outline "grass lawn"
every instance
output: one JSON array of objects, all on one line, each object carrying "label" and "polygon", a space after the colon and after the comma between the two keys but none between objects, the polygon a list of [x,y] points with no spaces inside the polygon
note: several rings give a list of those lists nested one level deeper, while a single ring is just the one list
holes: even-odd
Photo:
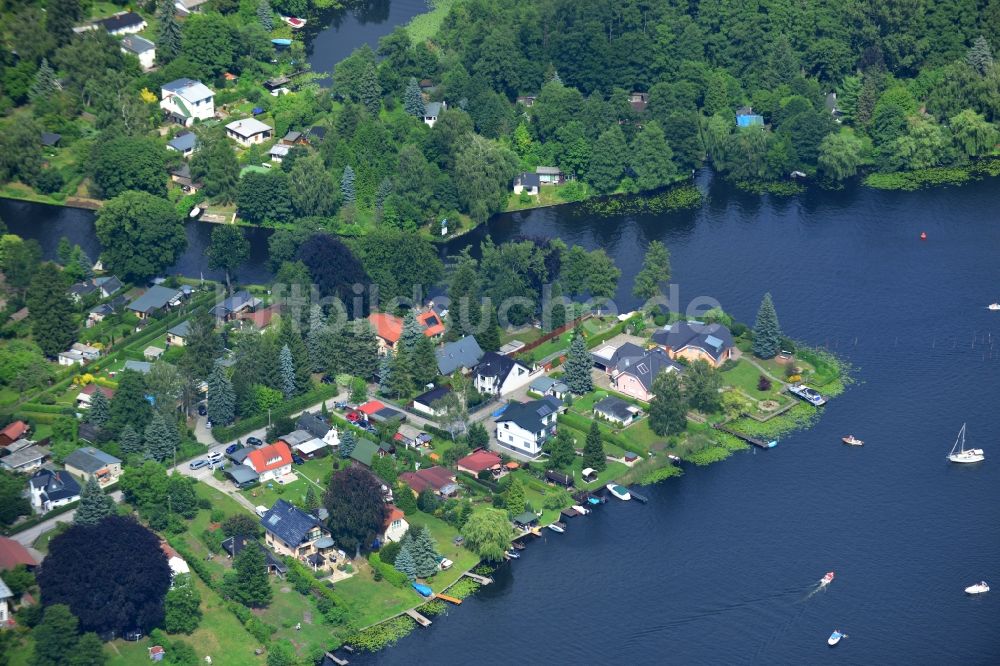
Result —
[{"label": "grass lawn", "polygon": [[385,581],[374,581],[371,568],[361,563],[356,574],[350,578],[336,584],[336,589],[343,599],[347,600],[350,607],[349,616],[353,625],[359,628],[371,625],[421,603],[421,598],[414,590],[397,588]]},{"label": "grass lawn", "polygon": [[572,340],[573,334],[571,330],[549,340],[528,352],[531,357],[540,361],[551,355],[568,349]]},{"label": "grass lawn", "polygon": [[17,391],[8,387],[0,388],[0,407],[3,407],[15,404],[20,398],[21,394]]},{"label": "grass lawn", "polygon": [[283,498],[288,501],[293,502],[304,499],[309,485],[313,485],[314,490],[320,497],[324,490],[322,486],[324,476],[332,470],[330,457],[308,461],[302,466],[293,466],[293,470],[298,477],[295,481],[284,484],[270,482],[240,491],[244,496],[255,505],[262,505],[270,508],[278,498]]},{"label": "grass lawn", "polygon": [[32,660],[34,645],[34,641],[31,635],[22,636],[20,642],[14,643],[12,648],[5,656],[9,657],[9,666],[29,666]]},{"label": "grass lawn", "polygon": [[[764,392],[758,389],[758,382],[761,375],[760,370],[741,358],[732,369],[726,371],[721,374],[724,385],[732,386],[740,389],[747,395],[755,400],[774,400],[782,404],[787,403],[790,399],[782,390],[782,384],[772,381],[772,388]],[[775,376],[783,377],[783,370],[779,371],[768,368]]]},{"label": "grass lawn", "polygon": [[428,583],[436,592],[440,592],[460,578],[463,573],[476,565],[480,560],[474,553],[463,546],[454,544],[453,539],[459,535],[459,530],[442,520],[422,512],[406,517],[412,528],[421,528],[426,525],[430,529],[439,553],[454,563],[450,570],[438,572]]},{"label": "grass lawn", "polygon": [[516,329],[511,331],[506,330],[502,330],[501,335],[501,344],[505,344],[514,340],[518,340],[527,344],[531,343],[545,335],[540,328],[530,327]]},{"label": "grass lawn", "polygon": [[[296,591],[287,581],[271,577],[272,593],[272,602],[267,608],[255,613],[263,620],[279,629],[273,636],[273,640],[287,639],[295,645],[300,655],[306,655],[315,646],[331,649],[334,643],[340,642],[332,637],[334,627],[323,623],[323,617],[317,612],[314,603]],[[301,623],[301,630],[295,630],[296,623]]]}]

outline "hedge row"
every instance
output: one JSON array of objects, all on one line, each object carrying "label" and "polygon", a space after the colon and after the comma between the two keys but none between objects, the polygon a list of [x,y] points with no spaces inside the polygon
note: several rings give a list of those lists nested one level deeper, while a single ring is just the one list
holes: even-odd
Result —
[{"label": "hedge row", "polygon": [[[565,424],[570,427],[586,434],[590,429],[592,421],[586,417],[570,412],[566,412],[558,417],[558,421]],[[627,451],[631,450],[635,447],[630,444],[623,438],[615,433],[607,432],[606,429],[601,429],[601,433],[602,441],[613,444]],[[599,426],[606,422],[598,421]]]},{"label": "hedge row", "polygon": [[[324,384],[319,387],[315,388],[304,394],[283,402],[281,406],[271,411],[271,421],[306,409],[314,404],[322,402],[337,395],[339,389],[334,385],[328,385]],[[267,425],[268,421],[268,414],[262,414],[240,420],[233,425],[214,428],[213,434],[217,441],[223,442],[235,439]]]},{"label": "hedge row", "polygon": [[591,337],[587,339],[587,347],[592,348],[622,333],[631,323],[635,319],[641,319],[642,315],[637,314],[632,317],[615,325],[610,329],[604,332]]},{"label": "hedge row", "polygon": [[374,570],[380,572],[383,578],[395,587],[406,590],[410,588],[410,582],[407,576],[390,565],[381,561],[379,554],[373,551],[368,557],[369,562]]}]

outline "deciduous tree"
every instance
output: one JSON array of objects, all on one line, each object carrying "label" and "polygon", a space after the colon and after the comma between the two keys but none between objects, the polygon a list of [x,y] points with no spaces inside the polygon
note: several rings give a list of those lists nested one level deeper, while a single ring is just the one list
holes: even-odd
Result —
[{"label": "deciduous tree", "polygon": [[50,603],[46,606],[41,623],[34,628],[33,633],[35,647],[32,662],[32,666],[60,666],[66,663],[66,657],[73,654],[78,646],[79,638],[78,630],[79,622],[66,603]]},{"label": "deciduous tree", "polygon": [[242,227],[236,225],[222,224],[215,227],[212,232],[210,245],[206,252],[210,268],[224,271],[228,293],[232,295],[232,285],[231,276],[249,259],[250,245]]},{"label": "deciduous tree", "polygon": [[554,468],[561,469],[566,469],[570,467],[576,458],[575,448],[572,436],[569,431],[564,428],[560,428],[557,433],[556,437],[548,442],[546,448],[549,455],[549,462]]},{"label": "deciduous tree", "polygon": [[688,366],[683,378],[683,387],[686,400],[690,407],[707,414],[717,411],[721,405],[719,390],[722,385],[722,379],[718,371],[703,360],[696,360]]},{"label": "deciduous tree", "polygon": [[634,140],[630,156],[630,163],[632,170],[636,175],[636,183],[640,190],[650,190],[665,186],[674,180],[677,174],[677,168],[673,161],[673,152],[668,144],[663,131],[656,122],[645,124]]},{"label": "deciduous tree", "polygon": [[171,588],[167,594],[164,602],[165,618],[164,628],[170,633],[176,633],[190,634],[197,628],[201,620],[202,614],[200,607],[201,597],[193,582],[190,574],[177,574],[173,579]]},{"label": "deciduous tree", "polygon": [[649,416],[649,424],[654,433],[660,436],[674,435],[684,431],[686,427],[686,419],[687,405],[682,392],[680,380],[676,372],[662,372],[654,379],[653,388],[654,396],[650,403]]},{"label": "deciduous tree", "polygon": [[462,534],[468,547],[483,559],[491,561],[500,561],[510,546],[510,542],[514,535],[513,529],[506,511],[487,507],[482,507],[474,510],[462,529]]},{"label": "deciduous tree", "polygon": [[623,177],[626,164],[627,144],[621,128],[616,124],[602,133],[593,146],[590,162],[586,171],[586,180],[600,193],[604,194],[612,192],[619,186]]},{"label": "deciduous tree", "polygon": [[330,516],[329,525],[333,537],[346,549],[354,549],[356,558],[362,550],[367,550],[380,532],[388,514],[383,494],[381,481],[367,470],[359,467],[353,467],[334,472],[324,498],[324,504]]},{"label": "deciduous tree", "polygon": [[143,280],[160,273],[175,262],[187,245],[183,224],[174,207],[166,200],[144,192],[129,191],[121,194],[106,203],[98,214],[95,226],[97,235],[103,246],[102,259],[106,268],[128,281]]}]

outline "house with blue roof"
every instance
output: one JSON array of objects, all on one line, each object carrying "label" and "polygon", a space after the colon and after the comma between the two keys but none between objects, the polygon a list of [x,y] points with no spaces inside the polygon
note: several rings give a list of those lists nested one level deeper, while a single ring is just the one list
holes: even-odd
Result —
[{"label": "house with blue roof", "polygon": [[683,359],[689,362],[702,360],[717,368],[733,357],[734,351],[732,335],[728,327],[718,323],[708,324],[696,321],[681,321],[667,325],[652,335],[652,341],[662,348],[673,359]]},{"label": "house with blue roof", "polygon": [[278,499],[271,508],[263,516],[260,521],[265,530],[265,543],[280,555],[286,555],[306,562],[316,570],[324,568],[333,562],[334,558],[330,556],[336,544],[319,518],[297,507],[283,499]]},{"label": "house with blue roof", "polygon": [[484,354],[475,337],[468,335],[456,341],[444,344],[436,352],[437,363],[440,376],[449,376],[457,370],[467,373],[478,364]]},{"label": "house with blue roof", "polygon": [[183,157],[188,158],[197,150],[198,144],[197,136],[194,132],[186,131],[178,134],[166,144],[168,149],[180,153]]},{"label": "house with blue roof", "polygon": [[747,106],[741,108],[736,111],[736,122],[738,127],[743,128],[755,126],[764,127],[764,120],[762,115],[753,113],[752,107]]},{"label": "house with blue roof", "polygon": [[29,487],[31,504],[35,511],[40,514],[46,513],[57,507],[72,503],[80,499],[81,486],[67,471],[57,470],[55,471],[43,468],[35,473],[29,480]]}]

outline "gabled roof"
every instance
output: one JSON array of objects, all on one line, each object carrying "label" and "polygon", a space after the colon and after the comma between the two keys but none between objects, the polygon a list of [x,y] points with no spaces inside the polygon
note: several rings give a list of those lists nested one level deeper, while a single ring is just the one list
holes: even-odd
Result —
[{"label": "gabled roof", "polygon": [[732,347],[733,343],[731,333],[727,327],[719,323],[707,324],[695,321],[680,321],[666,326],[652,334],[653,341],[675,352],[680,351],[685,348],[697,348],[708,354],[718,362],[726,350]]},{"label": "gabled roof", "polygon": [[280,441],[284,442],[293,449],[298,445],[305,443],[314,438],[312,434],[305,430],[298,429],[280,437]]},{"label": "gabled roof", "polygon": [[79,393],[85,395],[92,396],[99,391],[105,395],[110,400],[115,395],[115,390],[111,388],[99,386],[94,383],[86,385]]},{"label": "gabled roof", "polygon": [[79,483],[66,471],[55,471],[43,469],[38,471],[28,480],[31,487],[44,493],[49,501],[53,502],[80,496],[81,489]]},{"label": "gabled roof", "polygon": [[276,144],[269,149],[269,154],[273,157],[280,157],[282,158],[287,156],[292,147],[292,146],[286,144],[282,144],[278,143],[280,144]]},{"label": "gabled roof", "polygon": [[250,452],[246,459],[246,463],[255,470],[258,474],[283,467],[292,463],[291,452],[287,444],[281,440],[277,442],[257,449]]},{"label": "gabled roof", "polygon": [[405,483],[416,492],[419,493],[428,488],[432,489],[436,491],[440,491],[454,484],[454,474],[449,470],[440,466],[434,466],[413,472],[405,472],[399,475],[399,479]]},{"label": "gabled roof", "polygon": [[329,432],[330,426],[323,420],[319,414],[308,412],[303,412],[298,418],[296,422],[296,428],[309,432],[313,437],[322,438]]},{"label": "gabled roof", "polygon": [[302,133],[297,131],[289,130],[286,134],[282,139],[282,141],[293,142],[299,141],[302,137]]},{"label": "gabled roof", "polygon": [[15,441],[23,436],[27,432],[29,428],[28,424],[21,420],[17,420],[4,427],[0,432],[0,436],[6,437],[11,441]]},{"label": "gabled roof", "polygon": [[425,336],[431,337],[445,333],[445,328],[439,316],[433,311],[421,312],[416,317],[417,321],[423,326]]},{"label": "gabled roof", "polygon": [[238,120],[231,122],[226,125],[226,129],[244,138],[248,138],[266,132],[273,131],[272,127],[254,118],[248,118],[246,119]]},{"label": "gabled roof", "polygon": [[186,338],[190,331],[190,321],[184,320],[166,331],[169,334],[181,338]]},{"label": "gabled roof", "polygon": [[156,285],[151,287],[143,294],[129,304],[127,309],[137,312],[146,313],[163,308],[173,300],[180,297],[181,293],[179,290],[170,288],[160,285]]},{"label": "gabled roof", "polygon": [[630,408],[632,406],[627,402],[614,396],[609,396],[594,404],[593,408],[594,412],[603,415],[625,421],[631,418],[634,415]]},{"label": "gabled roof", "polygon": [[284,500],[279,498],[261,519],[261,525],[268,531],[285,543],[294,547],[304,542],[310,531],[317,527],[323,527],[319,519]]},{"label": "gabled roof", "polygon": [[6,585],[2,579],[0,579],[0,600],[12,598],[14,596],[10,588]]},{"label": "gabled roof", "polygon": [[21,467],[38,461],[50,455],[50,451],[45,447],[32,445],[16,451],[0,459],[0,464],[2,464],[10,469],[15,470]]},{"label": "gabled roof", "polygon": [[126,28],[139,26],[146,23],[145,19],[139,14],[132,12],[125,12],[96,22],[103,27],[110,33],[112,33]]},{"label": "gabled roof", "polygon": [[121,41],[122,48],[137,55],[155,49],[155,44],[151,41],[137,35],[126,35]]},{"label": "gabled roof", "polygon": [[542,376],[530,383],[529,389],[538,393],[545,394],[548,390],[553,390],[560,393],[565,393],[569,390],[567,385],[563,382],[546,376]]},{"label": "gabled roof", "polygon": [[403,326],[403,321],[401,318],[391,314],[382,312],[373,312],[368,317],[368,321],[372,326],[376,335],[385,340],[391,344],[395,344],[401,337]]},{"label": "gabled roof", "polygon": [[450,387],[446,386],[438,386],[414,398],[413,402],[418,404],[425,405],[429,407],[435,402],[441,399],[451,391]]},{"label": "gabled roof", "polygon": [[622,358],[616,366],[616,377],[625,374],[636,377],[647,391],[651,391],[654,379],[662,372],[667,371],[683,372],[682,366],[670,359],[663,350],[656,349],[645,353],[641,356]]},{"label": "gabled roof", "polygon": [[0,571],[8,570],[12,569],[18,565],[23,564],[29,567],[34,567],[38,564],[24,546],[12,539],[4,537],[0,537]]},{"label": "gabled roof", "polygon": [[214,97],[214,92],[209,88],[199,81],[186,78],[181,78],[163,85],[162,89],[166,91],[179,96],[189,102],[195,102]]},{"label": "gabled roof", "polygon": [[61,140],[61,135],[57,133],[45,132],[41,132],[41,142],[43,146],[52,147],[56,146]]},{"label": "gabled roof", "polygon": [[119,464],[123,461],[95,447],[83,447],[71,453],[65,458],[64,463],[86,473],[93,473],[111,464]]},{"label": "gabled roof", "polygon": [[642,356],[647,350],[631,342],[627,342],[617,347],[610,345],[606,345],[592,352],[591,356],[594,361],[609,368],[615,367],[620,359],[632,356]]},{"label": "gabled roof", "polygon": [[442,110],[442,106],[443,106],[441,102],[430,102],[425,105],[424,117],[431,118],[439,116]]},{"label": "gabled roof", "polygon": [[266,563],[265,565],[268,569],[272,568],[281,573],[287,572],[287,567],[281,559],[255,539],[249,540],[244,536],[233,536],[222,541],[221,546],[230,556],[235,558],[240,552],[250,544],[259,549],[264,555]]},{"label": "gabled roof", "polygon": [[327,128],[322,126],[314,126],[309,129],[308,134],[309,137],[321,141],[325,138],[327,132]]},{"label": "gabled roof", "polygon": [[539,166],[536,169],[536,174],[543,175],[559,175],[562,173],[559,167]]},{"label": "gabled roof", "polygon": [[526,188],[539,187],[541,182],[538,173],[531,173],[525,172],[518,175],[515,179],[514,184],[516,185],[520,185]]},{"label": "gabled roof", "polygon": [[180,152],[186,152],[197,147],[197,135],[193,132],[187,131],[179,134],[172,139],[167,144],[168,147]]},{"label": "gabled roof", "polygon": [[476,473],[493,468],[501,464],[501,459],[499,455],[486,450],[479,450],[457,461],[457,465],[463,468],[471,470]]},{"label": "gabled roof", "polygon": [[152,365],[150,362],[144,361],[126,360],[124,367],[125,370],[132,370],[144,374],[148,374],[151,370]]},{"label": "gabled roof", "polygon": [[93,281],[94,285],[110,296],[122,288],[123,284],[116,276],[112,275],[110,276],[103,276],[94,278]]},{"label": "gabled roof", "polygon": [[491,377],[496,378],[498,382],[502,383],[510,373],[513,368],[517,365],[527,368],[524,364],[508,356],[501,355],[495,352],[486,352],[482,357],[479,363],[475,368],[476,375],[482,377]]},{"label": "gabled roof", "polygon": [[252,296],[247,290],[242,290],[235,293],[231,296],[225,299],[219,304],[213,307],[209,312],[214,316],[221,317],[248,309],[255,308],[261,304],[261,300]]},{"label": "gabled roof", "polygon": [[387,407],[381,402],[377,400],[371,400],[359,406],[357,410],[369,416],[374,414]]},{"label": "gabled roof", "polygon": [[497,423],[512,422],[528,432],[537,432],[545,427],[543,419],[556,412],[558,408],[545,398],[524,403],[510,403],[501,416],[497,418]]},{"label": "gabled roof", "polygon": [[470,335],[444,345],[436,351],[438,368],[441,375],[449,375],[461,368],[474,368],[483,356],[483,352],[475,338]]},{"label": "gabled roof", "polygon": [[356,444],[349,457],[365,466],[370,467],[373,459],[378,451],[378,445],[367,438],[361,438],[359,437]]},{"label": "gabled roof", "polygon": [[71,295],[84,296],[96,291],[97,287],[91,282],[79,282],[70,286],[69,291]]}]

